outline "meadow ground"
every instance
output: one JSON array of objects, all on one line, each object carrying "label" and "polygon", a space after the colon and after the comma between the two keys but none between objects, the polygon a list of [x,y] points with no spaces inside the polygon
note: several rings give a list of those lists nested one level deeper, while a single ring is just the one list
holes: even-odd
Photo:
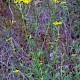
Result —
[{"label": "meadow ground", "polygon": [[11,0],[4,1],[6,0],[0,0],[0,80],[80,80],[80,0],[13,0],[15,1]]}]

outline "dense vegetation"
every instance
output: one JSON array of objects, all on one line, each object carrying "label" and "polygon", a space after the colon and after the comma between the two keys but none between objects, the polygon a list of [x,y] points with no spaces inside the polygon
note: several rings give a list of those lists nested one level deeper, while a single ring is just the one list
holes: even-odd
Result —
[{"label": "dense vegetation", "polygon": [[0,0],[0,80],[80,80],[80,0],[34,0]]}]

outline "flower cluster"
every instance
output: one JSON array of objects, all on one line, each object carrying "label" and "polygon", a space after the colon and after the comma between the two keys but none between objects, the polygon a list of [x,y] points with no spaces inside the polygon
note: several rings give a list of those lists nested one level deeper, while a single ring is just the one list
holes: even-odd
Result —
[{"label": "flower cluster", "polygon": [[14,3],[17,3],[22,2],[26,4],[28,4],[33,0],[14,0]]}]

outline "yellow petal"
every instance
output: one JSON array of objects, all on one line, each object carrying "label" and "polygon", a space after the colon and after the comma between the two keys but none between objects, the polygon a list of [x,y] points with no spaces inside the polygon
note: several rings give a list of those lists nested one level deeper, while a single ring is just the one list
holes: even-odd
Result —
[{"label": "yellow petal", "polygon": [[78,54],[72,54],[73,58],[74,57]]},{"label": "yellow petal", "polygon": [[53,0],[55,3],[59,3],[61,1],[59,0]]},{"label": "yellow petal", "polygon": [[23,0],[23,1],[25,4],[29,4],[32,0]]},{"label": "yellow petal", "polygon": [[53,22],[53,25],[58,26],[56,25],[61,25],[63,23],[60,21],[55,21],[57,22]]},{"label": "yellow petal", "polygon": [[12,72],[19,73],[20,71],[20,70],[16,70]]}]

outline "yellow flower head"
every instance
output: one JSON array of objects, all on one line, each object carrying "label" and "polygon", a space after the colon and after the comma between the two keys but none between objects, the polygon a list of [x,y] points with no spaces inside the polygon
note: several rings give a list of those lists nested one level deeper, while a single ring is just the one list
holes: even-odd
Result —
[{"label": "yellow flower head", "polygon": [[55,4],[56,3],[59,3],[61,1],[59,0],[53,0]]},{"label": "yellow flower head", "polygon": [[28,4],[33,0],[14,0],[14,3],[17,3],[22,2],[26,4]]},{"label": "yellow flower head", "polygon": [[17,73],[21,72],[19,71],[21,70],[15,70],[12,72]]},{"label": "yellow flower head", "polygon": [[25,4],[29,4],[32,0],[23,0],[23,1]]},{"label": "yellow flower head", "polygon": [[63,23],[60,21],[55,21],[57,22],[53,22],[53,25],[58,26],[56,25],[61,25]]},{"label": "yellow flower head", "polygon": [[63,1],[59,3],[62,5],[65,5],[66,3],[67,2]]}]

